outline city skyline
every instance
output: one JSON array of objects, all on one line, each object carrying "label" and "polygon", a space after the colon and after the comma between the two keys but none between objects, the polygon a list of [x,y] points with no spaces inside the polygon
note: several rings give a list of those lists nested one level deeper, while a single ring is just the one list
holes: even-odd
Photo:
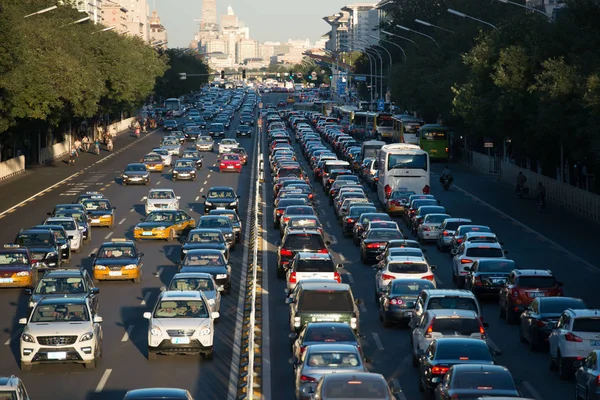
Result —
[{"label": "city skyline", "polygon": [[[261,0],[259,6],[255,3],[250,3],[239,0],[216,0],[217,22],[221,16],[227,14],[227,9],[230,5],[234,10],[236,15],[250,28],[252,39],[262,42],[268,41],[279,42],[286,42],[290,39],[301,40],[308,39],[312,42],[318,41],[330,28],[322,20],[323,13],[335,13],[340,7],[353,2],[345,0],[331,0],[327,2],[327,8],[322,8],[322,1],[316,0],[303,0],[301,8],[293,8],[287,3],[276,0]],[[188,47],[199,28],[199,22],[194,20],[203,19],[202,12],[202,1],[194,0],[157,0],[150,2],[151,8],[155,4],[162,23],[169,33],[169,47]]]}]

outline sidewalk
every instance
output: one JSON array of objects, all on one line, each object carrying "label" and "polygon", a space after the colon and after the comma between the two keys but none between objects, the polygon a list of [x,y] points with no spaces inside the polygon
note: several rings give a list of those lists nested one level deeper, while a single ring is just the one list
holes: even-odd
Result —
[{"label": "sidewalk", "polygon": [[[0,192],[2,192],[2,196],[0,196],[0,213],[20,202],[53,185],[65,179],[113,153],[107,151],[105,146],[101,145],[100,154],[88,153],[80,153],[74,165],[68,165],[69,156],[68,154],[49,163],[41,165],[37,165],[29,167],[22,173],[13,177],[0,182]],[[114,141],[116,151],[138,139],[131,134],[129,129],[118,132]]]}]

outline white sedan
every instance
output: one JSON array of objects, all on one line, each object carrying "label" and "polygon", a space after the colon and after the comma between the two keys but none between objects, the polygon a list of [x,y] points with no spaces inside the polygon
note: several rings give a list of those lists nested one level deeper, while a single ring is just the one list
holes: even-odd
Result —
[{"label": "white sedan", "polygon": [[164,167],[165,166],[171,166],[173,162],[171,154],[165,149],[161,148],[156,148],[152,150],[152,153],[160,155],[162,159]]},{"label": "white sedan", "polygon": [[146,215],[153,211],[168,210],[179,210],[179,204],[180,196],[176,196],[173,189],[151,189],[148,195],[142,199],[146,202],[145,207]]},{"label": "white sedan", "polygon": [[239,147],[239,143],[234,139],[222,139],[218,147],[218,153],[221,154],[227,153],[231,151],[231,149]]}]

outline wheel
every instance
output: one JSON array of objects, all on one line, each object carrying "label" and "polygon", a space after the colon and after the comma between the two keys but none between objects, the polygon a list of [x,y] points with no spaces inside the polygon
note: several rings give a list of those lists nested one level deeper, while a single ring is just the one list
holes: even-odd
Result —
[{"label": "wheel", "polygon": [[148,360],[151,361],[156,360],[158,356],[158,354],[150,349],[151,348],[148,348],[147,355]]},{"label": "wheel", "polygon": [[148,186],[150,185],[150,181],[148,181],[150,180],[146,181],[145,185]]},{"label": "wheel", "polygon": [[168,239],[166,239],[170,242],[174,241],[175,237],[175,233],[173,229],[171,229],[170,231],[169,229]]},{"label": "wheel", "polygon": [[562,360],[562,358],[559,352],[557,361],[558,367],[559,380],[569,380],[571,377],[573,372],[572,369],[568,363]]},{"label": "wheel", "polygon": [[203,353],[203,357],[207,360],[213,360],[214,356],[212,349],[210,352]]},{"label": "wheel", "polygon": [[133,282],[137,284],[141,283],[142,279],[142,273],[141,270],[139,274],[135,279],[134,277]]},{"label": "wheel", "polygon": [[122,185],[125,186],[127,185],[127,182],[126,181],[122,181]]},{"label": "wheel", "polygon": [[93,360],[84,364],[85,369],[95,369],[97,366],[98,360],[99,359],[95,358]]},{"label": "wheel", "polygon": [[26,363],[22,361],[20,363],[20,370],[24,372],[28,372],[32,371],[32,369],[33,365],[29,363]]}]

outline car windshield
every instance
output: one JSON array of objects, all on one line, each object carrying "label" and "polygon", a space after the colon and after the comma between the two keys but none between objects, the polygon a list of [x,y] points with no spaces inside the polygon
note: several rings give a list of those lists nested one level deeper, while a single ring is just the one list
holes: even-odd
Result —
[{"label": "car windshield", "polygon": [[49,231],[47,232],[23,233],[19,234],[15,242],[17,244],[21,246],[48,246],[52,245],[53,241],[52,235]]},{"label": "car windshield", "polygon": [[[541,313],[546,314],[561,314],[565,310],[569,308],[574,309],[585,309],[587,308],[585,304],[582,300],[578,299],[559,297],[551,297],[547,298],[540,298]],[[551,301],[546,301],[549,299]]]},{"label": "car windshield", "polygon": [[0,400],[19,400],[17,397],[17,392],[15,391],[6,391],[0,390]]},{"label": "car windshield", "polygon": [[450,216],[446,214],[429,214],[431,215],[427,215],[424,221],[425,224],[440,224],[446,219]]},{"label": "car windshield", "polygon": [[418,274],[425,273],[429,271],[427,264],[423,263],[390,263],[388,266],[388,271],[392,273]]},{"label": "car windshield", "polygon": [[162,158],[158,155],[148,155],[144,157],[144,162],[162,162]]},{"label": "car windshield", "polygon": [[[247,125],[240,125],[238,128],[239,131],[250,131],[251,127]],[[242,120],[243,119],[247,119],[245,118],[251,119],[251,117],[247,116],[243,116]]]},{"label": "car windshield", "polygon": [[74,218],[77,222],[86,223],[87,219],[85,215],[82,212],[69,210],[65,210],[60,212],[57,212],[53,215],[56,217],[67,217]]},{"label": "car windshield", "polygon": [[171,282],[169,286],[169,290],[178,290],[185,291],[189,290],[204,291],[213,291],[215,290],[212,279],[203,277],[183,277],[181,278],[174,278]]},{"label": "car windshield", "polygon": [[310,367],[321,368],[343,368],[356,367],[360,365],[360,359],[356,353],[344,352],[317,352],[309,354],[306,364]]},{"label": "car windshield", "polygon": [[235,196],[234,192],[230,190],[210,190],[207,196],[208,199],[229,199],[234,200]]},{"label": "car windshield", "polygon": [[230,139],[225,139],[221,140],[220,144],[227,145],[235,145],[238,143],[234,140]]},{"label": "car windshield", "polygon": [[350,327],[315,326],[312,326],[308,328],[304,337],[304,342],[308,341],[321,342],[356,342],[356,338]]},{"label": "car windshield", "polygon": [[457,389],[477,389],[486,391],[493,390],[500,390],[517,391],[511,376],[508,372],[498,373],[482,371],[470,371],[468,372],[462,372],[459,374],[455,374],[454,378],[453,387]]},{"label": "car windshield", "polygon": [[403,238],[402,233],[396,230],[373,230],[368,233],[367,239],[384,240],[402,239]]},{"label": "car windshield", "polygon": [[179,146],[179,142],[175,140],[165,140],[162,145],[163,146]]},{"label": "car windshield", "polygon": [[[467,344],[462,344],[448,343],[444,344],[438,343],[435,356],[436,360],[462,360],[493,361],[492,355],[486,343],[478,341]],[[479,333],[479,322],[473,319],[451,318],[445,318],[443,319],[436,319],[434,322],[433,331],[448,335],[469,335],[472,333]]]},{"label": "car windshield", "polygon": [[473,247],[467,249],[465,254],[467,257],[484,258],[503,258],[503,253],[500,248],[480,247]]},{"label": "car windshield", "polygon": [[404,154],[390,154],[388,157],[387,170],[398,169],[418,169],[426,171],[428,170],[428,164],[427,155],[423,154],[414,155]]},{"label": "car windshield", "polygon": [[202,137],[198,137],[197,142],[211,142],[213,141],[211,137],[207,137],[201,136]]},{"label": "car windshield", "polygon": [[285,209],[285,214],[289,216],[290,215],[315,215],[315,210],[311,207],[300,207],[290,206]]},{"label": "car windshield", "polygon": [[221,232],[191,232],[187,240],[188,243],[223,243]]},{"label": "car windshield", "polygon": [[238,155],[236,154],[226,154],[222,156],[222,160],[225,161],[239,161],[240,159]]},{"label": "car windshield", "polygon": [[501,272],[508,273],[517,268],[514,262],[506,261],[488,261],[486,262],[481,262],[478,264],[477,271],[480,272]]},{"label": "car windshield", "polygon": [[351,294],[346,291],[334,291],[323,289],[324,290],[305,291],[301,297],[298,306],[298,310],[305,312],[317,312],[321,313],[328,312],[354,312],[354,305]]},{"label": "car windshield", "polygon": [[112,210],[112,208],[108,200],[102,199],[88,199],[83,201],[84,208],[88,211],[97,211],[102,210],[107,211]]},{"label": "car windshield", "polygon": [[195,152],[185,152],[182,154],[182,158],[199,158],[199,153]]},{"label": "car windshield", "polygon": [[175,163],[175,168],[195,168],[195,165],[193,161],[181,160],[177,160],[176,165]]},{"label": "car windshield", "polygon": [[301,250],[305,249],[310,250],[319,250],[325,248],[323,240],[321,236],[316,234],[294,234],[289,236],[288,236],[284,244],[284,248]]},{"label": "car windshield", "polygon": [[42,295],[57,294],[73,294],[84,293],[84,283],[82,277],[62,277],[58,278],[52,277],[46,277],[41,279],[37,285],[34,293]]},{"label": "car windshield", "polygon": [[162,190],[160,191],[151,191],[148,198],[151,199],[173,199],[176,197],[175,196],[174,192],[166,190]]},{"label": "car windshield", "polygon": [[98,258],[130,258],[135,257],[136,252],[134,246],[126,246],[110,245],[108,246],[102,246],[98,252]]},{"label": "car windshield", "polygon": [[429,303],[427,308],[431,310],[442,309],[451,309],[469,310],[474,311],[478,314],[478,308],[476,302],[473,298],[463,297],[435,297],[430,299]]},{"label": "car windshield", "polygon": [[192,254],[188,254],[184,260],[183,264],[187,266],[221,266],[225,265],[225,259],[221,253],[214,253],[210,253]]},{"label": "car windshield", "polygon": [[50,221],[46,221],[46,225],[59,225],[63,227],[66,231],[73,231],[77,229],[77,228],[74,221],[58,220],[48,220]]},{"label": "car windshield", "polygon": [[224,131],[224,126],[221,124],[213,124],[210,126],[210,130],[214,132],[220,132]]},{"label": "car windshield", "polygon": [[17,251],[13,252],[4,252],[0,253],[0,266],[9,266],[29,264],[27,256],[25,253]]},{"label": "car windshield", "polygon": [[245,149],[241,148],[237,147],[239,148],[234,148],[230,150],[233,154],[234,153],[244,156],[242,155],[246,155],[246,153]]},{"label": "car windshield", "polygon": [[163,149],[156,149],[154,150],[153,151],[153,152],[161,156],[168,156],[168,151]]},{"label": "car windshield", "polygon": [[208,309],[202,300],[174,300],[168,299],[167,300],[163,300],[156,306],[153,317],[157,318],[208,318]]},{"label": "car windshield", "polygon": [[391,287],[390,295],[412,295],[416,296],[421,293],[421,291],[425,289],[429,289],[434,287],[432,282],[428,281],[429,282],[393,281]]},{"label": "car windshield", "polygon": [[90,320],[87,308],[82,304],[62,303],[57,305],[49,304],[38,305],[33,312],[31,317],[30,322],[34,323],[57,322],[82,321],[88,321]]},{"label": "car windshield", "polygon": [[387,399],[389,395],[389,391],[384,382],[368,380],[364,381],[350,381],[346,380],[342,381],[338,381],[328,380],[324,385],[323,391],[327,399]]},{"label": "car windshield", "polygon": [[154,211],[156,212],[151,212],[150,214],[145,217],[144,222],[152,222],[169,223],[173,223],[175,218],[175,214],[166,212]]},{"label": "car windshield", "polygon": [[239,219],[236,213],[234,212],[221,212],[221,210],[212,210],[209,215],[221,215],[225,216],[229,219],[232,224],[237,223],[239,223]]},{"label": "car windshield", "polygon": [[212,217],[206,218],[202,217],[198,220],[197,227],[200,228],[214,228],[218,229],[225,228],[231,228],[231,224],[230,220],[226,217]]}]

